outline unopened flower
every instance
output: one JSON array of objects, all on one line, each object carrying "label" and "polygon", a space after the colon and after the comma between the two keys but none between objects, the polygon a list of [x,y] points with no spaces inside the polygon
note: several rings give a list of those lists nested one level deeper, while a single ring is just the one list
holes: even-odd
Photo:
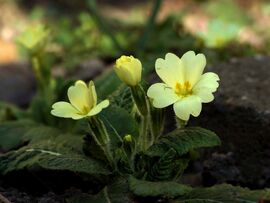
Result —
[{"label": "unopened flower", "polygon": [[141,80],[141,78],[142,66],[140,60],[131,56],[122,56],[116,60],[116,64],[114,68],[115,71],[118,77],[125,83],[130,86],[134,86],[138,85]]},{"label": "unopened flower", "polygon": [[74,86],[71,86],[68,90],[68,96],[70,103],[62,101],[53,104],[51,114],[55,116],[67,118],[71,118],[76,120],[81,118],[93,116],[101,112],[103,108],[107,108],[109,104],[109,100],[104,100],[101,102],[97,104],[97,96],[95,88],[93,81],[90,81],[88,88],[86,84],[86,83],[80,80],[76,82]]},{"label": "unopened flower", "polygon": [[214,98],[212,93],[216,91],[219,85],[217,81],[219,81],[219,78],[217,74],[210,72],[202,74],[204,70],[206,63],[206,59],[203,54],[199,54],[195,55],[194,51],[188,51],[180,58],[174,54],[170,53],[166,54],[165,59],[160,58],[156,60],[155,68],[157,73],[164,83],[157,83],[152,85],[148,90],[147,94],[153,101],[153,106],[157,108],[163,108],[173,104],[174,111],[177,117],[185,121],[189,120],[190,114],[196,117],[200,114],[202,107],[202,103],[206,103],[211,102]]},{"label": "unopened flower", "polygon": [[124,136],[123,140],[126,142],[132,142],[133,139],[131,135],[129,134],[128,134]]}]

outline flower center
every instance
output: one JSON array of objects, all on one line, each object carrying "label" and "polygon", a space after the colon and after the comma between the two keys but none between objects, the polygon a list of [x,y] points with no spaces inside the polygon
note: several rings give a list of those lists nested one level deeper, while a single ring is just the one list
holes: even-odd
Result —
[{"label": "flower center", "polygon": [[81,115],[85,115],[89,113],[90,109],[88,106],[83,106],[83,108],[82,108],[80,113]]},{"label": "flower center", "polygon": [[185,97],[192,94],[192,90],[191,85],[189,81],[185,81],[187,82],[183,82],[185,83],[183,84],[177,82],[175,86],[175,92],[178,96]]}]

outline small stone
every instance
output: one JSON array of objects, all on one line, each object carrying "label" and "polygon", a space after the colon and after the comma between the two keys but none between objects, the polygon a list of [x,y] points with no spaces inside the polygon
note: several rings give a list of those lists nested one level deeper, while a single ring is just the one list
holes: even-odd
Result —
[{"label": "small stone", "polygon": [[0,101],[8,102],[21,106],[27,106],[35,93],[35,80],[32,72],[30,69],[28,64],[24,63],[9,63],[11,64],[6,64],[0,65]]}]

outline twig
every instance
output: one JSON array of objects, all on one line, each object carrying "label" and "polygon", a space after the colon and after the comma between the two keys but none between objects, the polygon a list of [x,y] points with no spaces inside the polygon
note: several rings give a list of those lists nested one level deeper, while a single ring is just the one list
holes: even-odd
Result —
[{"label": "twig", "polygon": [[0,203],[12,203],[10,201],[1,194],[0,195]]}]

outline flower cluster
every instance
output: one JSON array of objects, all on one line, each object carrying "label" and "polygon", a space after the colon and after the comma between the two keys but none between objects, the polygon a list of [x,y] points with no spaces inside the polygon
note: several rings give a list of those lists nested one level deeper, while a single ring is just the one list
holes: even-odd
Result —
[{"label": "flower cluster", "polygon": [[[202,54],[196,54],[192,51],[188,51],[180,58],[174,54],[170,53],[166,54],[165,59],[159,58],[156,60],[155,69],[162,82],[151,85],[147,91],[147,95],[150,99],[152,105],[156,108],[164,108],[173,104],[173,108],[176,115],[180,120],[188,121],[191,115],[195,117],[199,116],[202,108],[202,103],[207,103],[213,101],[214,97],[213,94],[217,89],[219,85],[219,78],[217,74],[211,72],[203,73],[206,63],[206,57]],[[74,86],[70,87],[68,90],[68,97],[71,103],[63,102],[63,101],[55,103],[52,107],[53,109],[51,113],[56,116],[75,119],[79,119],[96,115],[104,108],[108,107],[109,101],[105,100],[97,104],[97,97],[94,84],[91,80],[88,87],[83,81],[77,81]],[[132,56],[121,56],[117,61],[114,69],[119,78],[127,85],[136,91],[141,91],[141,88],[136,88],[139,84],[141,80],[142,65],[140,61]],[[134,98],[139,103],[138,108],[140,109],[142,105],[146,105],[141,102],[144,98],[143,94],[135,93]]]}]

